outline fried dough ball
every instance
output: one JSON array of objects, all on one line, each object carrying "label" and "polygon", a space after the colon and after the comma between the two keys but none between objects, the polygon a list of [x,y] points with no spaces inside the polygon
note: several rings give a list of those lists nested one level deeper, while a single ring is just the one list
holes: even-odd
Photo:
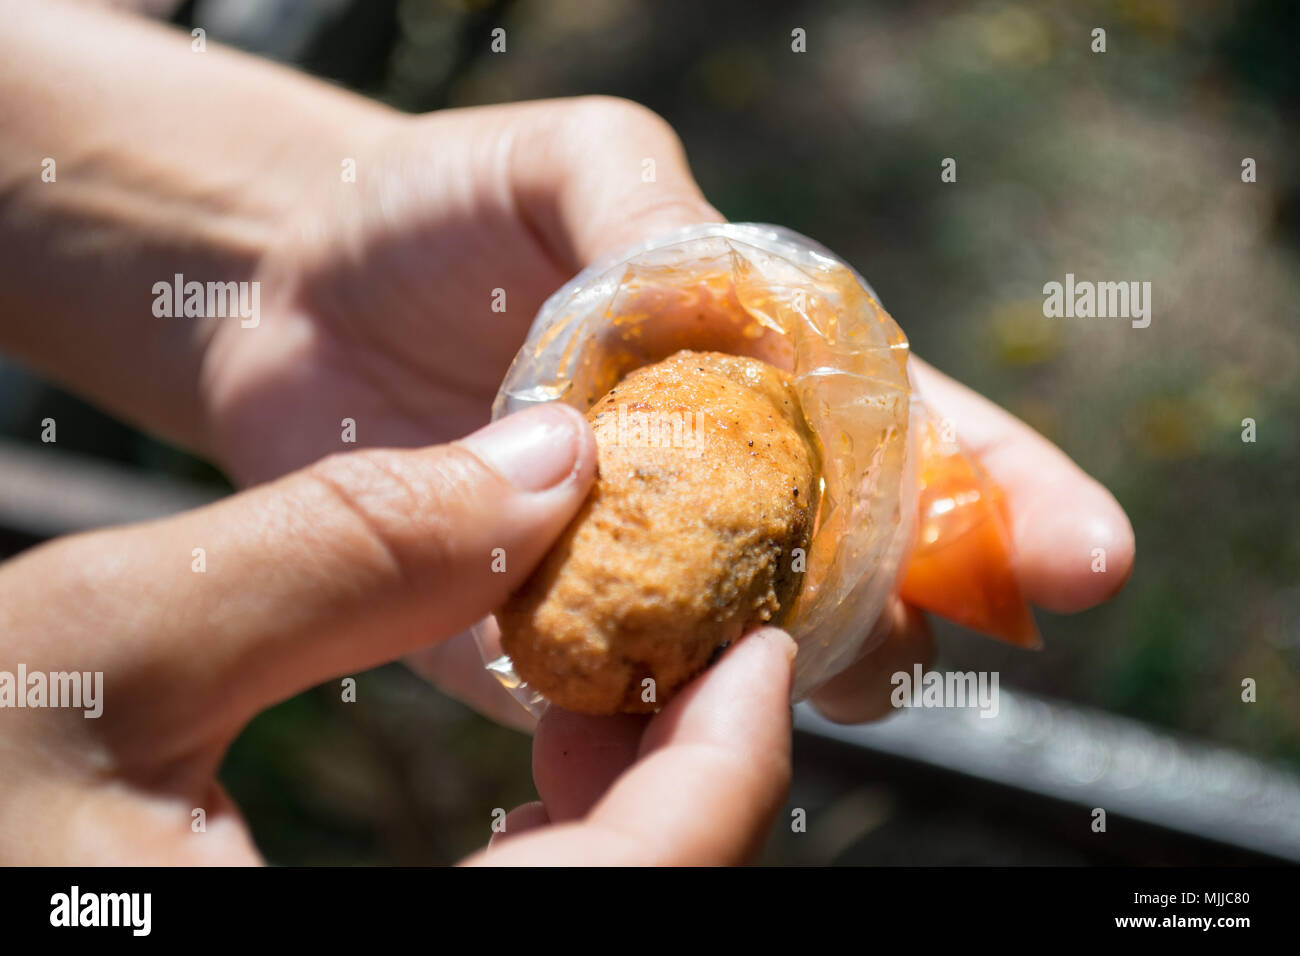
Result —
[{"label": "fried dough ball", "polygon": [[631,373],[587,412],[599,445],[599,474],[588,500],[531,577],[498,613],[503,645],[519,675],[558,706],[590,714],[654,711],[715,658],[721,648],[765,622],[776,622],[798,593],[802,575],[791,551],[808,548],[817,506],[818,457],[787,375],[758,360],[710,352],[685,351]]}]

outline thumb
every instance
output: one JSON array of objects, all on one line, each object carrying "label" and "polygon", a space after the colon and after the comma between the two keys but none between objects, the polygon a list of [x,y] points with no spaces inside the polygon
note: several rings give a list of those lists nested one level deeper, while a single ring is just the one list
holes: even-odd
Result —
[{"label": "thumb", "polygon": [[64,539],[16,561],[0,576],[0,603],[25,593],[38,595],[9,622],[41,647],[44,667],[104,671],[105,722],[112,722],[115,701],[124,719],[146,735],[169,727],[190,736],[201,723],[209,734],[230,734],[267,705],[331,677],[358,672],[457,633],[497,606],[524,580],[584,500],[595,470],[595,440],[580,412],[555,403],[509,416],[453,444],[414,451],[369,450],[332,456],[302,471],[185,515],[151,524]]}]

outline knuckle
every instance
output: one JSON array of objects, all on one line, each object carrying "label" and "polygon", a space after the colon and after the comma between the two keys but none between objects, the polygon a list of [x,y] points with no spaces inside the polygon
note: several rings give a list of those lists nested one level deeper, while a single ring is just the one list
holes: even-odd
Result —
[{"label": "knuckle", "polygon": [[446,568],[456,561],[455,547],[463,521],[477,519],[478,490],[489,477],[475,456],[453,445],[422,452],[368,450],[330,455],[306,469],[303,477],[326,495],[339,510],[358,526],[359,530],[404,577],[426,576],[431,569]]},{"label": "knuckle", "polygon": [[670,123],[654,110],[633,100],[615,96],[599,94],[580,97],[573,102],[573,114],[575,121],[616,134],[622,133],[671,139],[675,143],[680,140]]}]

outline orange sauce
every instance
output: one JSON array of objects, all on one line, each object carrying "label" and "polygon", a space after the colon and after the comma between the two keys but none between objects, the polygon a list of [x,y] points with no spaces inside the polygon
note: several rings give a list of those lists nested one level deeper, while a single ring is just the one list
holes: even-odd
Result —
[{"label": "orange sauce", "polygon": [[942,442],[931,423],[921,441],[919,513],[916,545],[905,571],[900,596],[909,603],[971,629],[1022,647],[1040,647],[1042,640],[1018,582],[1004,493],[976,464],[952,445]]}]

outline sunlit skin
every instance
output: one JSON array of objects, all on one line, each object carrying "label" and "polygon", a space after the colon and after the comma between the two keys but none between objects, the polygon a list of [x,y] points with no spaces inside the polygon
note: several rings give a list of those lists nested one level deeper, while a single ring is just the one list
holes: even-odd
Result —
[{"label": "sunlit skin", "polygon": [[[406,656],[446,692],[516,727],[533,724],[490,675],[464,631],[516,588],[578,509],[591,481],[595,440],[575,412],[572,430],[474,433],[542,300],[598,255],[691,223],[722,219],[698,190],[672,128],[644,107],[603,97],[542,101],[409,116],[213,44],[196,57],[186,36],[76,4],[0,1],[0,349],[138,425],[213,460],[247,490],[211,507],[156,522],[59,539],[0,566],[0,669],[104,671],[104,717],[92,721],[66,710],[0,711],[0,861],[30,863],[260,863],[250,832],[215,776],[228,745],[254,715],[306,688]],[[783,801],[790,774],[792,641],[776,630],[744,639],[655,717],[586,718],[551,710],[535,729],[533,774],[541,801],[511,813],[506,836],[473,863],[734,863],[753,859]],[[1133,533],[1115,499],[1051,444],[991,403],[914,359],[916,380],[936,414],[953,422],[964,447],[1005,493],[1016,575],[1029,602],[1059,612],[1086,609],[1116,592],[1132,567]],[[888,711],[891,673],[930,660],[923,615],[899,600],[883,616],[875,649],[817,692],[813,704],[835,721],[863,721]],[[174,275],[263,282],[261,325],[154,318],[151,287]],[[355,419],[359,444],[398,450],[360,450],[340,444],[339,421]],[[1092,548],[1107,548],[1109,573],[1090,573]],[[494,287],[508,287],[508,312],[490,311]],[[58,158],[58,183],[40,181],[45,156]],[[518,479],[557,478],[548,491],[519,488]],[[356,159],[357,183],[340,183],[342,159]],[[495,547],[511,556],[506,574],[491,571]],[[656,183],[640,181],[644,158],[656,158]],[[207,548],[207,571],[191,570],[194,547]],[[206,808],[206,832],[192,830],[193,808]]]}]

